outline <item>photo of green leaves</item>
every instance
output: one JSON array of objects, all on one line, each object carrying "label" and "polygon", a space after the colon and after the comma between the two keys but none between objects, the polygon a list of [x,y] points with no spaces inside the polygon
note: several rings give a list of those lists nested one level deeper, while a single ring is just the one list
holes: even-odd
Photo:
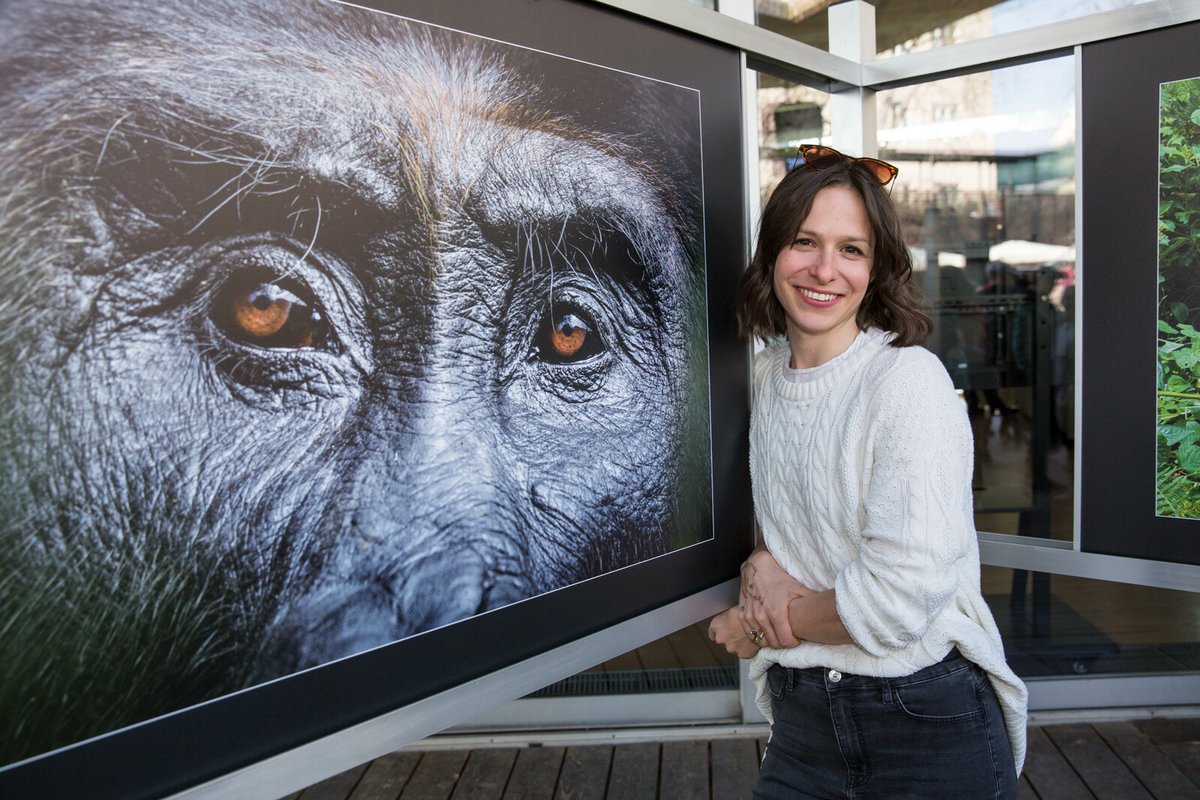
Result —
[{"label": "photo of green leaves", "polygon": [[1195,327],[1200,320],[1200,283],[1195,272],[1200,259],[1200,77],[1160,84],[1159,210],[1158,215],[1158,276],[1156,512],[1159,516],[1200,519],[1200,331]]}]

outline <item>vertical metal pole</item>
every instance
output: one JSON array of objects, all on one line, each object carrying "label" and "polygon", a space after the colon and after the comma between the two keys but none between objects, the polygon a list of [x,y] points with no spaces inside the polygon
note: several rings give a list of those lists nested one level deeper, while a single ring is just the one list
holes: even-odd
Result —
[{"label": "vertical metal pole", "polygon": [[[761,186],[759,170],[759,145],[757,89],[757,72],[746,67],[746,57],[742,53],[742,113],[744,189],[747,212],[745,222],[748,234],[746,238],[752,252],[755,243],[757,223],[761,208]],[[755,24],[756,20],[754,0],[719,0],[718,7],[719,12],[740,21]]]},{"label": "vertical metal pole", "polygon": [[[742,53],[742,126],[744,191],[746,214],[744,221],[747,233],[746,240],[751,250],[744,255],[747,263],[756,243],[758,218],[761,212],[761,185],[759,167],[759,145],[757,87],[757,72],[746,66],[746,57]],[[739,698],[743,724],[761,723],[765,720],[755,704],[756,689],[749,677],[749,661],[739,660]],[[718,0],[718,12],[752,25],[756,22],[754,0]]]},{"label": "vertical metal pole", "polygon": [[[876,100],[874,90],[858,87],[852,87],[833,94],[830,99],[832,146],[849,154],[874,157],[878,155]],[[829,6],[829,52],[862,65],[873,60],[876,49],[875,8],[863,0],[853,0]]]}]

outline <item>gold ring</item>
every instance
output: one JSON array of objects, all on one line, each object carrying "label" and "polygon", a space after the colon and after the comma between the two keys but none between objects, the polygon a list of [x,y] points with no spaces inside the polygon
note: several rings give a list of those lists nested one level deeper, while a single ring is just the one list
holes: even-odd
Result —
[{"label": "gold ring", "polygon": [[757,645],[761,645],[765,639],[764,632],[761,630],[756,629],[751,631],[751,638],[753,642]]}]

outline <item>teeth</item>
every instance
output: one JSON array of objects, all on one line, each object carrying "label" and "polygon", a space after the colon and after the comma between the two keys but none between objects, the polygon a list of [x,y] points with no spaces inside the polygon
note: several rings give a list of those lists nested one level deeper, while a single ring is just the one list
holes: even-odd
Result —
[{"label": "teeth", "polygon": [[828,302],[833,300],[838,296],[835,294],[830,294],[818,292],[804,288],[800,288],[800,292],[806,296],[820,302]]}]

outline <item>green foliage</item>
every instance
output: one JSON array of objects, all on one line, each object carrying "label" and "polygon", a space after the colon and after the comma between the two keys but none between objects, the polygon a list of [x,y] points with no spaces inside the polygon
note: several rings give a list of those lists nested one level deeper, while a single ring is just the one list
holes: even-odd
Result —
[{"label": "green foliage", "polygon": [[1159,296],[1157,406],[1157,514],[1200,519],[1200,335],[1191,323],[1193,311],[1200,307],[1200,284],[1195,271],[1200,259],[1200,78],[1165,84],[1161,92],[1159,212]]},{"label": "green foliage", "polygon": [[[1161,301],[1168,307],[1178,305],[1188,308],[1200,307],[1200,284],[1190,273],[1200,254],[1200,78],[1166,84],[1161,92],[1160,144],[1159,255]],[[1174,314],[1179,323],[1189,321]]]},{"label": "green foliage", "polygon": [[[1156,512],[1161,515],[1200,519],[1200,390],[1197,386],[1200,369],[1200,333],[1194,326],[1184,323],[1174,325],[1160,318],[1159,327],[1157,394],[1157,475]],[[1159,311],[1179,318],[1173,310]]]}]

